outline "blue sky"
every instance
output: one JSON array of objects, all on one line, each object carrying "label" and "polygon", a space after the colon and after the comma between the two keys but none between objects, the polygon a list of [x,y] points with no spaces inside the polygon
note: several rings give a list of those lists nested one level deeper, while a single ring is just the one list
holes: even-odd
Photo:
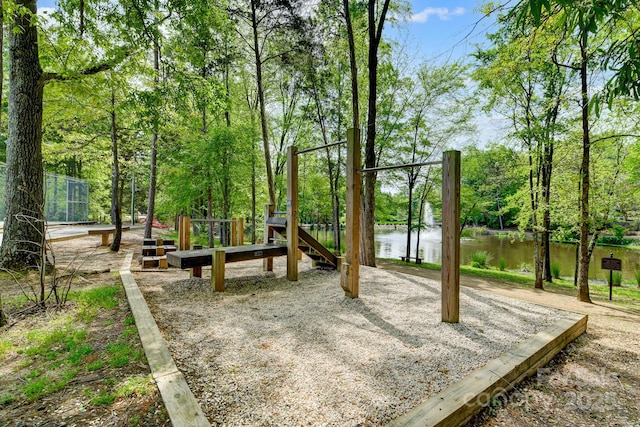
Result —
[{"label": "blue sky", "polygon": [[411,0],[412,8],[412,14],[410,19],[400,30],[392,27],[387,29],[387,35],[401,42],[406,42],[410,49],[415,49],[419,59],[441,62],[459,58],[475,52],[475,45],[483,43],[485,31],[490,30],[493,23],[493,18],[483,18],[483,14],[478,11],[481,0],[435,0]]}]

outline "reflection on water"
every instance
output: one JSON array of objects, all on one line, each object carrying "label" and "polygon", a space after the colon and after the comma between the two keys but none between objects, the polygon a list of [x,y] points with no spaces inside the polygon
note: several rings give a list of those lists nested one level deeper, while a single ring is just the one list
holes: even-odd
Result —
[{"label": "reflection on water", "polygon": [[[470,253],[482,250],[489,252],[493,258],[489,265],[497,265],[501,257],[505,259],[506,269],[533,271],[533,244],[532,240],[518,241],[511,241],[508,237],[490,236],[461,240],[461,263],[469,264]],[[596,247],[591,258],[590,273],[590,279],[608,281],[609,271],[600,269],[601,259],[609,256],[612,251],[615,257],[622,259],[623,271],[623,280],[634,280],[635,275],[634,271],[640,267],[640,251],[620,248],[604,247]],[[376,256],[382,258],[399,258],[406,255],[406,229],[376,229]],[[419,256],[424,262],[441,263],[441,228],[436,228],[420,232],[420,241]],[[551,243],[551,262],[560,265],[560,276],[573,277],[576,254],[576,245]],[[331,229],[320,230],[316,228],[308,230],[320,241],[325,244],[333,240]],[[411,238],[411,256],[415,256],[415,245],[418,233],[414,232]]]}]

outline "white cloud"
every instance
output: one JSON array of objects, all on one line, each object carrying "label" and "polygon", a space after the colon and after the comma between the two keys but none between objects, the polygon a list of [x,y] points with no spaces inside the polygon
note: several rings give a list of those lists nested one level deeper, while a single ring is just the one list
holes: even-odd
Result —
[{"label": "white cloud", "polygon": [[465,13],[465,9],[462,7],[457,7],[451,11],[449,8],[439,8],[429,7],[418,13],[414,14],[410,17],[409,22],[416,23],[426,23],[432,15],[438,16],[439,19],[443,21],[451,19],[453,17],[462,15]]}]

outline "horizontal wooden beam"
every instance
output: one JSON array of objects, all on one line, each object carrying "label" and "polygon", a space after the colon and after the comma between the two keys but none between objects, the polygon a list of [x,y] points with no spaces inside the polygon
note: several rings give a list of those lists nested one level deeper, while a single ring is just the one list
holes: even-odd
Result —
[{"label": "horizontal wooden beam", "polygon": [[319,150],[326,148],[329,148],[335,146],[344,144],[348,141],[346,141],[346,140],[327,144],[315,147],[305,149],[296,151],[297,152],[293,153],[297,155]]},{"label": "horizontal wooden beam", "polygon": [[444,162],[440,161],[432,161],[430,162],[421,162],[405,164],[394,165],[369,168],[360,169],[356,170],[356,173],[366,173],[382,171],[398,169],[412,168],[417,167],[432,165],[440,165]]}]

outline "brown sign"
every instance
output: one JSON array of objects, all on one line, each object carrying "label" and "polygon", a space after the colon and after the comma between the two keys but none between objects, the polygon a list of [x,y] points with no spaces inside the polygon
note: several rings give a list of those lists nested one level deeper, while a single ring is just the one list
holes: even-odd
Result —
[{"label": "brown sign", "polygon": [[601,269],[606,270],[612,270],[621,271],[622,269],[622,260],[617,258],[602,258],[601,263]]}]

